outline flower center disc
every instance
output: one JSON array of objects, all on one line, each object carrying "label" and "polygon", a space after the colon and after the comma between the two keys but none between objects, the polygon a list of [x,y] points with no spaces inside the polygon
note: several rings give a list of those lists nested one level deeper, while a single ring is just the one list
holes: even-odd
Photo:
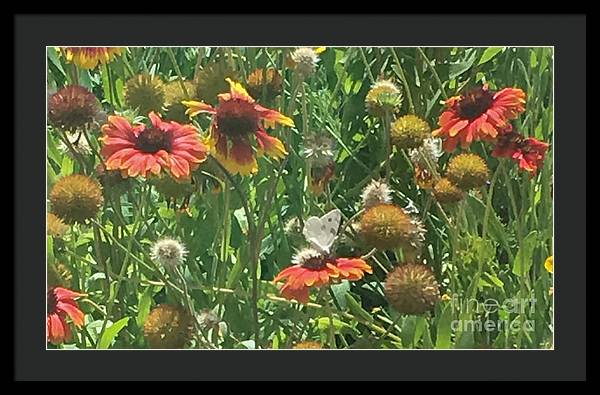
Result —
[{"label": "flower center disc", "polygon": [[166,151],[170,151],[171,147],[171,141],[169,133],[156,128],[145,129],[145,130],[141,132],[137,140],[136,147],[140,150],[147,153],[155,153],[162,149]]},{"label": "flower center disc", "polygon": [[253,104],[239,99],[235,99],[223,102],[222,101],[217,110],[217,124],[220,132],[232,138],[245,136],[256,132],[258,128],[259,117],[257,112],[254,108]]},{"label": "flower center disc", "polygon": [[332,259],[328,257],[312,257],[302,262],[302,267],[312,270],[320,270],[325,268],[327,263],[333,263]]},{"label": "flower center disc", "polygon": [[494,93],[480,87],[470,91],[464,95],[457,105],[459,116],[464,119],[472,120],[477,118],[490,108],[493,102],[493,97]]}]

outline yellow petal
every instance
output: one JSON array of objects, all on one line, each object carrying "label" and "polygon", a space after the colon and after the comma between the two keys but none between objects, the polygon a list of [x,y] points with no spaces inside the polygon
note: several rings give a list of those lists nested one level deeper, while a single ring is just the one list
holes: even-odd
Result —
[{"label": "yellow petal", "polygon": [[322,46],[324,47],[316,47],[314,50],[315,53],[318,54],[319,54],[325,51],[326,49],[326,47]]},{"label": "yellow petal", "polygon": [[252,97],[251,97],[243,86],[239,83],[232,80],[228,77],[225,80],[229,83],[231,91],[231,96],[234,97],[238,97],[246,99],[253,101]]},{"label": "yellow petal", "polygon": [[553,273],[553,256],[549,256],[546,260],[544,264],[545,269],[550,273]]}]

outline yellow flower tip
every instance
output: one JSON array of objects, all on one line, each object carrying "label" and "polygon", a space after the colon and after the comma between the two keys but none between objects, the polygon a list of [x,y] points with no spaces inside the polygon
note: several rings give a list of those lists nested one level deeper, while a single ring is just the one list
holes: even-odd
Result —
[{"label": "yellow flower tip", "polygon": [[448,294],[444,294],[441,296],[441,300],[443,301],[447,301],[451,300],[451,298]]},{"label": "yellow flower tip", "polygon": [[281,116],[278,120],[280,124],[291,127],[295,127],[294,121],[290,118],[286,116],[282,115]]},{"label": "yellow flower tip", "polygon": [[553,273],[553,256],[549,256],[546,260],[544,264],[545,269],[550,273]]},{"label": "yellow flower tip", "polygon": [[323,46],[322,47],[318,47],[314,49],[314,51],[316,54],[320,54],[326,50],[327,48]]},{"label": "yellow flower tip", "polygon": [[251,97],[243,86],[238,82],[232,80],[232,79],[228,77],[224,80],[229,83],[232,96],[235,95],[242,96],[246,98],[251,98]]}]

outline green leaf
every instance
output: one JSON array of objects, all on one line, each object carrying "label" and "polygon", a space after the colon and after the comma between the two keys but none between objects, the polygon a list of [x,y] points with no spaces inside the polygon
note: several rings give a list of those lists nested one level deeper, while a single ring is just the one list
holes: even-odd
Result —
[{"label": "green leaf", "polygon": [[107,328],[106,329],[102,337],[99,342],[98,349],[107,349],[112,343],[122,329],[126,326],[128,322],[130,317],[124,317]]},{"label": "green leaf", "polygon": [[[322,317],[317,319],[317,325],[318,329],[323,331],[327,330],[330,326],[330,318],[328,317]],[[333,318],[333,326],[336,331],[338,331],[344,328],[348,329],[351,326],[346,323],[336,318]]]},{"label": "green leaf", "polygon": [[149,313],[152,300],[152,288],[148,287],[143,293],[140,299],[138,309],[138,313],[136,317],[136,322],[138,326],[142,327]]},{"label": "green leaf", "polygon": [[478,64],[479,65],[483,64],[491,60],[501,52],[504,50],[504,47],[488,47],[483,53]]},{"label": "green leaf", "polygon": [[58,51],[53,47],[48,47],[47,50],[48,57],[53,64],[63,75],[66,74],[58,57]]},{"label": "green leaf", "polygon": [[73,172],[73,162],[69,156],[65,155],[63,158],[61,168],[61,177],[68,176],[66,175],[71,175]]},{"label": "green leaf", "polygon": [[405,348],[414,348],[414,343],[416,327],[416,321],[417,317],[412,315],[406,317],[402,325],[401,336],[403,344]]},{"label": "green leaf", "polygon": [[245,262],[247,261],[248,257],[246,243],[239,249],[239,256],[236,261],[233,267],[229,273],[226,284],[227,288],[233,288],[237,281],[245,266]]},{"label": "green leaf", "polygon": [[466,61],[455,63],[450,64],[449,71],[449,79],[453,79],[459,76],[470,69],[475,61],[476,57],[476,51],[473,51],[470,57]]},{"label": "green leaf", "polygon": [[345,296],[348,308],[353,315],[357,318],[364,321],[368,322],[372,322],[373,318],[361,305],[350,293],[346,293]]},{"label": "green leaf", "polygon": [[452,321],[452,304],[447,304],[444,308],[440,319],[438,323],[438,326],[435,349],[446,349],[450,348],[451,342],[451,335],[452,331],[451,327]]},{"label": "green leaf", "polygon": [[48,263],[50,264],[54,264],[54,259],[53,240],[52,236],[47,235],[47,255]]},{"label": "green leaf", "polygon": [[526,276],[531,268],[532,264],[533,253],[537,239],[538,232],[535,230],[529,233],[521,242],[519,250],[516,254],[512,270],[513,273],[519,276]]},{"label": "green leaf", "polygon": [[340,283],[331,285],[331,289],[338,304],[343,311],[347,308],[346,294],[347,295],[350,289],[350,285],[348,281],[343,281]]}]

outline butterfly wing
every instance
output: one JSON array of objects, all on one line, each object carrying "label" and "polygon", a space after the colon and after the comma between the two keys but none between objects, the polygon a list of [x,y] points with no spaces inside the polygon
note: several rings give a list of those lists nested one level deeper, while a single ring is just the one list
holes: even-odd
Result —
[{"label": "butterfly wing", "polygon": [[320,217],[311,217],[306,220],[304,225],[303,234],[312,247],[324,253],[329,253],[332,245],[337,235],[341,219],[341,213],[337,208]]}]

